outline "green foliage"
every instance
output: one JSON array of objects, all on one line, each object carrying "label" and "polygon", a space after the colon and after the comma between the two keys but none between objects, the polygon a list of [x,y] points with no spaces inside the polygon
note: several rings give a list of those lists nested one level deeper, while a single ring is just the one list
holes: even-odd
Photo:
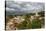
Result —
[{"label": "green foliage", "polygon": [[6,17],[9,17],[9,19],[15,18],[11,15]]},{"label": "green foliage", "polygon": [[24,21],[20,23],[17,27],[19,29],[29,29],[33,28],[31,29],[41,28],[41,24],[44,24],[44,19],[39,20],[38,18],[32,20],[32,24],[30,20],[30,15],[25,15],[25,18],[24,16],[25,20]]},{"label": "green foliage", "polygon": [[23,21],[21,25],[20,23],[17,28],[20,29],[30,29],[31,27],[31,22]]},{"label": "green foliage", "polygon": [[[29,20],[30,16],[28,15],[25,16],[25,21],[21,22],[21,24],[19,24],[17,28],[20,29],[30,29],[31,27],[31,21]],[[20,27],[20,25],[21,25],[21,26]]]},{"label": "green foliage", "polygon": [[45,25],[45,19],[43,19],[45,18],[41,19],[41,24],[44,25]]},{"label": "green foliage", "polygon": [[18,29],[26,29],[26,26],[27,22],[25,21],[23,21],[21,25],[20,23],[18,26]]},{"label": "green foliage", "polygon": [[[45,20],[44,22],[45,19],[44,18],[40,20],[39,19],[37,16],[36,19],[33,19],[31,24],[30,18],[31,19],[30,17],[35,14],[30,13],[32,14],[21,15],[21,17],[25,19],[24,21],[19,24],[16,25],[15,23],[16,27],[20,30],[21,29],[36,29],[34,28],[38,29],[36,28],[41,28],[41,23],[42,25],[43,27]],[[41,15],[42,18],[44,16],[44,12],[40,12],[37,14]],[[12,19],[13,17],[14,16],[9,16],[8,15],[9,19]],[[8,20],[8,18],[6,19],[7,20]],[[9,21],[5,21],[7,22]],[[16,18],[16,15],[15,16]]]},{"label": "green foliage", "polygon": [[32,22],[32,26],[33,30],[35,28],[41,28],[41,21],[38,19],[34,19]]},{"label": "green foliage", "polygon": [[44,11],[40,11],[42,12],[37,13],[43,17],[45,16],[45,12]]}]

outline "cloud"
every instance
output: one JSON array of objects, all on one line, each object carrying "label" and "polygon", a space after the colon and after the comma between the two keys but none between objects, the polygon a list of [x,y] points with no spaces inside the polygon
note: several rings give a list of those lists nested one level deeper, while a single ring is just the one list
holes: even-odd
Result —
[{"label": "cloud", "polygon": [[14,11],[16,9],[6,7],[6,11]]},{"label": "cloud", "polygon": [[[10,12],[9,13],[13,14],[14,13],[15,14],[19,14],[30,13],[34,13],[32,12],[36,13],[33,11],[37,10],[37,12],[45,10],[44,9],[44,3],[35,3],[31,2],[33,3],[29,2],[30,3],[26,2],[22,2],[22,4],[20,1],[20,3],[12,1],[7,1],[6,4],[6,10],[7,12],[6,13]],[[11,14],[9,14],[9,15],[10,15]],[[11,12],[12,12],[12,13],[11,13]]]}]

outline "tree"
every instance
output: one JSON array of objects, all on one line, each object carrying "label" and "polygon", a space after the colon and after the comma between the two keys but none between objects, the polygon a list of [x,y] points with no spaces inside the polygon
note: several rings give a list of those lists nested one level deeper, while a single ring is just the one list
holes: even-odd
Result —
[{"label": "tree", "polygon": [[37,13],[43,17],[45,16],[45,12],[43,11]]},{"label": "tree", "polygon": [[41,28],[41,21],[39,19],[35,19],[33,20],[32,21],[32,29],[37,28]]},{"label": "tree", "polygon": [[[30,18],[30,15],[25,15],[24,19],[25,17],[25,20],[24,21],[20,23],[17,27],[19,29],[30,29],[31,27],[31,22],[29,18]],[[20,25],[21,25],[21,26],[20,27]]]}]

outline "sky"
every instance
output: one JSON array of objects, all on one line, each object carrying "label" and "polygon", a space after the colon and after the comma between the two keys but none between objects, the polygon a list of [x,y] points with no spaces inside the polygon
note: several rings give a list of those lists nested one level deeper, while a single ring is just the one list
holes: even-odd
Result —
[{"label": "sky", "polygon": [[44,11],[44,6],[45,8],[44,3],[36,2],[28,2],[22,1],[24,2],[18,1],[19,2],[11,1],[6,1],[6,15],[18,15],[22,14],[33,13],[37,12]]}]

